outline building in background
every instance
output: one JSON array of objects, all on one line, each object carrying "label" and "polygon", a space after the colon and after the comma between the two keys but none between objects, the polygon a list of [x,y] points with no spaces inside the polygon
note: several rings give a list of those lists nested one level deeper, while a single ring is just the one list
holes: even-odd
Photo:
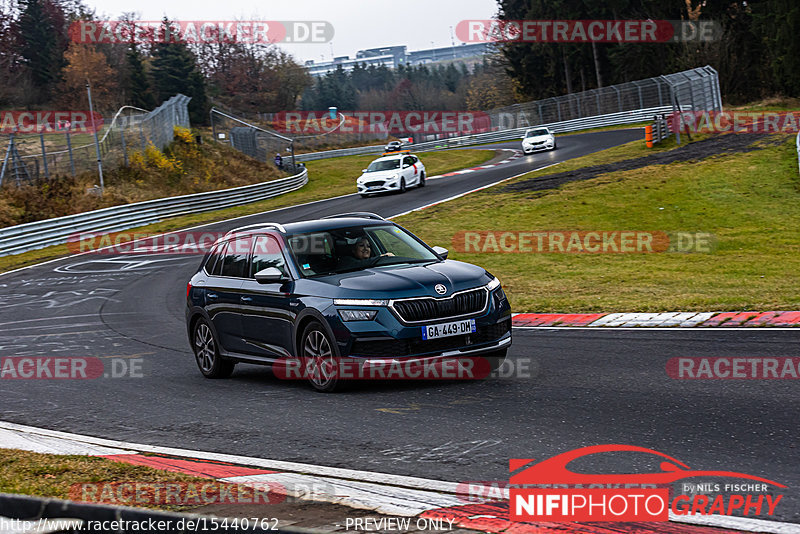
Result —
[{"label": "building in background", "polygon": [[340,66],[346,71],[350,71],[358,64],[365,66],[376,66],[383,65],[393,69],[402,64],[407,65],[414,65],[455,62],[473,63],[481,60],[483,56],[491,51],[491,45],[487,43],[476,43],[474,44],[465,44],[407,52],[406,45],[374,48],[358,51],[354,59],[344,56],[334,58],[333,61],[316,62],[312,59],[305,62],[306,67],[312,76],[322,76],[335,70]]}]

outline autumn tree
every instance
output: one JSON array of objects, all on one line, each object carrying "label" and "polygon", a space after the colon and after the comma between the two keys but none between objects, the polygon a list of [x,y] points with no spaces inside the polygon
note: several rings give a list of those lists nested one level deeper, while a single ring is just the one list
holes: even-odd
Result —
[{"label": "autumn tree", "polygon": [[86,108],[88,104],[86,86],[87,80],[91,85],[92,97],[94,106],[96,110],[112,111],[119,106],[117,95],[118,84],[116,74],[109,65],[104,54],[98,51],[91,45],[86,44],[72,43],[64,56],[66,63],[63,75],[63,80],[59,85],[59,104],[68,108],[75,109]]}]

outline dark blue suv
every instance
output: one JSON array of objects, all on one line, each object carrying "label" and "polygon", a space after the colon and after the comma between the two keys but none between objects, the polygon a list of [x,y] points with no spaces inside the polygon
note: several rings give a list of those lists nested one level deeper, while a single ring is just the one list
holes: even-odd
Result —
[{"label": "dark blue suv", "polygon": [[[479,266],[447,259],[447,249],[430,246],[403,228],[374,214],[354,213],[289,224],[265,223],[233,230],[216,242],[187,286],[186,318],[189,337],[200,371],[208,378],[230,377],[237,362],[273,365],[291,376],[290,362],[297,362],[303,373],[294,375],[308,380],[319,391],[332,391],[349,378],[384,378],[388,368],[415,378],[408,365],[417,364],[427,369],[433,363],[461,363],[478,358],[494,370],[503,362],[511,342],[511,309],[498,279]],[[357,377],[341,371],[338,362],[358,363]],[[364,367],[383,372],[365,375]]]}]

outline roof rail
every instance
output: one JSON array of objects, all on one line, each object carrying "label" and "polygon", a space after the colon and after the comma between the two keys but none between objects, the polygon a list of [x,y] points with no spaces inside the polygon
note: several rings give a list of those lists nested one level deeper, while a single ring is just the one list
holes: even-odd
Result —
[{"label": "roof rail", "polygon": [[327,216],[322,219],[345,218],[351,217],[354,218],[363,218],[370,219],[386,221],[384,218],[376,214],[369,212],[351,212],[349,213],[345,213]]},{"label": "roof rail", "polygon": [[225,234],[226,236],[236,232],[239,232],[249,230],[253,230],[261,228],[274,228],[282,233],[286,233],[284,226],[278,223],[272,222],[263,222],[236,228],[229,231]]}]

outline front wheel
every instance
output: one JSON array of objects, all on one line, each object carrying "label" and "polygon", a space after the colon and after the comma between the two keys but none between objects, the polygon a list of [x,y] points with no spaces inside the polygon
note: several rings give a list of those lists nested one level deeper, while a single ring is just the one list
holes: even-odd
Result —
[{"label": "front wheel", "polygon": [[363,193],[359,195],[363,198],[368,198],[369,195],[367,194],[363,194]]},{"label": "front wheel", "polygon": [[407,189],[406,187],[406,183],[404,178],[401,178],[399,192],[401,193],[405,193]]},{"label": "front wheel", "polygon": [[302,368],[303,368],[310,383],[318,392],[334,392],[340,385],[337,362],[332,342],[327,333],[319,322],[314,321],[308,324],[303,333],[300,346]]},{"label": "front wheel", "polygon": [[193,348],[198,366],[201,372],[205,377],[210,379],[227,378],[232,374],[235,366],[235,362],[223,359],[220,355],[217,341],[212,329],[205,319],[199,319],[195,325],[193,335]]},{"label": "front wheel", "polygon": [[420,188],[425,186],[425,178],[426,180],[425,174],[423,171],[420,176],[418,187],[420,187]]}]

